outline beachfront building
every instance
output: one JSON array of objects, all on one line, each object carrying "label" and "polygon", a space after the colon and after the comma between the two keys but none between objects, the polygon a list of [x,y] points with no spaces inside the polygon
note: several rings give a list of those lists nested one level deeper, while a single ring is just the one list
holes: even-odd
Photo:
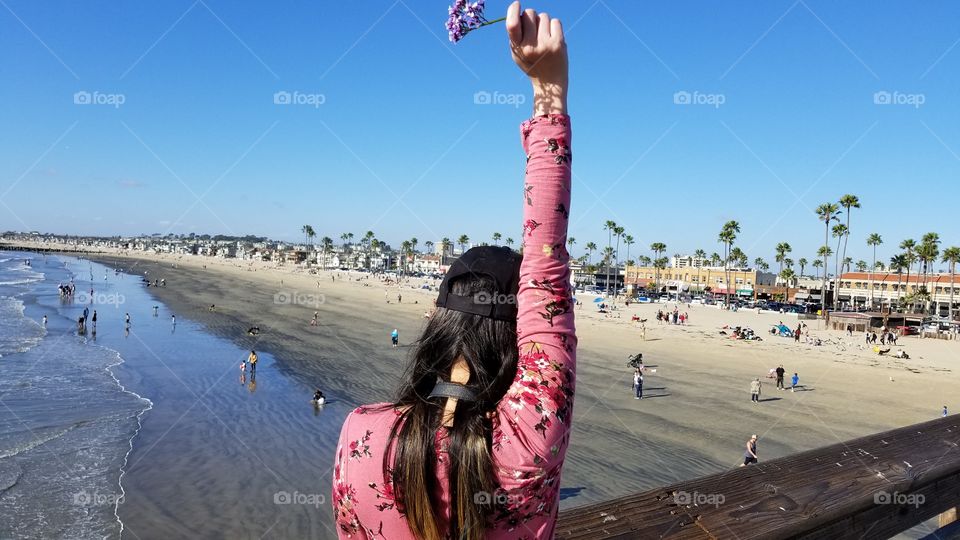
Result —
[{"label": "beachfront building", "polygon": [[[729,289],[730,294],[745,298],[756,298],[756,286],[774,286],[777,275],[752,269],[740,268],[733,268],[726,270],[722,267],[688,265],[683,267],[669,267],[658,269],[651,266],[627,266],[625,283],[629,292],[636,292],[641,289],[648,290],[659,285],[659,292],[680,293],[700,293],[708,290],[716,295],[726,295]],[[726,281],[728,273],[730,281],[729,288]]]},{"label": "beachfront building", "polygon": [[709,262],[709,258],[703,258],[687,255],[682,256],[678,255],[674,255],[670,261],[670,266],[673,268],[699,268],[708,266]]},{"label": "beachfront building", "polygon": [[960,274],[939,273],[923,275],[889,272],[849,272],[841,275],[839,282],[838,297],[841,304],[878,309],[899,305],[901,298],[915,295],[925,287],[929,294],[928,298],[917,298],[919,305],[929,306],[936,314],[945,315],[949,313],[951,299],[954,304],[954,311],[960,306]]}]

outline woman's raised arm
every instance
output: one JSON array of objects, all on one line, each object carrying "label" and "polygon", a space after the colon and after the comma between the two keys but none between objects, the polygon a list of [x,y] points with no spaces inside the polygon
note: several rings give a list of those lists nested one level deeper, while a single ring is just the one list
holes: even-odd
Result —
[{"label": "woman's raised arm", "polygon": [[557,508],[560,473],[569,438],[574,384],[576,340],[570,280],[569,255],[566,248],[571,189],[570,119],[566,114],[567,82],[567,59],[562,27],[559,21],[530,10],[521,13],[517,2],[508,11],[507,26],[514,60],[530,77],[534,92],[534,117],[521,125],[522,144],[527,156],[526,177],[523,192],[523,253],[518,300],[518,336],[519,358],[517,376],[500,405],[493,443],[498,464],[512,481],[502,486],[514,499],[508,499],[519,520],[549,537]]}]

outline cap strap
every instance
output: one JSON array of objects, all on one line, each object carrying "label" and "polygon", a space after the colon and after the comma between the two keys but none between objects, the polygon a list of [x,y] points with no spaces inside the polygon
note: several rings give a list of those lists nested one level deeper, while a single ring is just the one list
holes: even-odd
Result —
[{"label": "cap strap", "polygon": [[476,401],[476,394],[465,386],[460,384],[444,382],[440,379],[428,397],[444,397],[456,399],[464,401]]}]

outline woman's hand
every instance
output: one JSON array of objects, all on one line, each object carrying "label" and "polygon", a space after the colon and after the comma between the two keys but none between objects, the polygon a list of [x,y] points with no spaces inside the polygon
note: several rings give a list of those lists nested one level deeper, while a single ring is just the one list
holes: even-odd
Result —
[{"label": "woman's hand", "polygon": [[515,62],[530,78],[534,92],[534,115],[555,114],[566,114],[566,109],[568,78],[568,65],[566,45],[560,20],[551,18],[545,13],[537,14],[532,8],[521,12],[520,1],[515,1],[508,8],[506,26],[513,58]]}]

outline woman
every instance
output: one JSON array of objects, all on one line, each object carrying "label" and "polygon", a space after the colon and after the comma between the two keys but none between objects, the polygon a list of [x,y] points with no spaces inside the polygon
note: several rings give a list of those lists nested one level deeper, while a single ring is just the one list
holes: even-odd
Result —
[{"label": "woman", "polygon": [[528,74],[533,85],[535,117],[521,124],[523,146],[527,156],[523,225],[524,256],[502,247],[480,247],[469,250],[452,265],[440,286],[437,307],[417,345],[396,403],[359,407],[345,419],[337,451],[333,491],[333,505],[341,538],[420,538],[425,539],[552,538],[558,510],[560,475],[569,439],[577,339],[575,334],[566,243],[570,197],[570,127],[566,114],[567,54],[560,21],[513,4],[509,7],[506,25],[515,62]]}]

